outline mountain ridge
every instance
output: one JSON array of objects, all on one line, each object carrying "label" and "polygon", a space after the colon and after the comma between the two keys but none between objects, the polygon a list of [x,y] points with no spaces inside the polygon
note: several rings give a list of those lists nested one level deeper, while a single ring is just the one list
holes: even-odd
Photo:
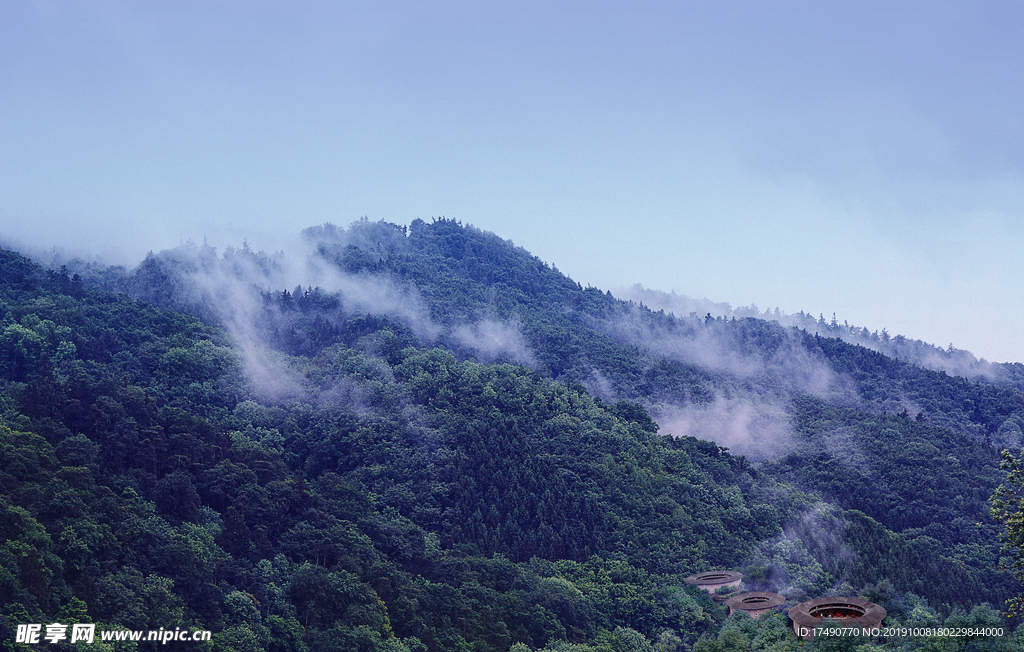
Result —
[{"label": "mountain ridge", "polygon": [[[53,579],[43,583],[5,556],[7,590],[27,613],[48,616],[79,602],[98,621],[142,626],[113,595],[160,594],[179,619],[212,627],[223,650],[251,640],[256,649],[459,649],[460,645],[505,651],[519,641],[536,650],[562,639],[588,646],[621,646],[632,635],[690,645],[717,633],[723,617],[680,581],[690,572],[721,565],[743,569],[756,586],[783,591],[789,600],[843,590],[873,595],[904,623],[915,613],[935,618],[1009,597],[1017,585],[997,571],[999,551],[987,500],[1000,481],[998,449],[1020,445],[1024,397],[1016,388],[949,376],[836,339],[757,319],[681,319],[616,300],[610,293],[580,286],[519,247],[454,221],[415,222],[409,227],[368,222],[306,230],[315,255],[297,265],[283,256],[194,246],[152,255],[135,270],[90,268],[46,271],[13,254],[3,254],[4,493],[13,550],[32,550]],[[313,595],[349,595],[352,608],[333,611]],[[64,517],[49,497],[68,494],[82,503]],[[247,591],[263,606],[243,618],[238,598]],[[177,567],[171,562],[191,547],[205,553]],[[12,471],[15,460],[29,460],[31,472]],[[200,580],[207,572],[222,578],[212,587]],[[614,595],[636,594],[628,608]],[[9,609],[6,622],[26,622]]]}]

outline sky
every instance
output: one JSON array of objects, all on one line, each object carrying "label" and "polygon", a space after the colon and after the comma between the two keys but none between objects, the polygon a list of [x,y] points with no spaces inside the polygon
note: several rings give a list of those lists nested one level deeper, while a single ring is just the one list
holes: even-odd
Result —
[{"label": "sky", "polygon": [[223,248],[243,242],[272,251],[307,226],[368,218],[406,224],[415,219],[454,218],[513,241],[583,284],[612,289],[635,285],[743,306],[823,313],[849,323],[964,349],[991,361],[1024,361],[1024,279],[1021,254],[1024,232],[1024,2],[681,1],[359,2],[5,0],[0,6],[0,240],[24,247],[53,248],[124,264],[192,239]]}]

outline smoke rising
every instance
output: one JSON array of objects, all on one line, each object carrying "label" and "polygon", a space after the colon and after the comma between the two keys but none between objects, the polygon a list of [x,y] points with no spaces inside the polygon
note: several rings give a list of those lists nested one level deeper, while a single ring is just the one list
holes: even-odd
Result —
[{"label": "smoke rising", "polygon": [[790,600],[801,601],[809,597],[841,593],[848,591],[848,581],[859,559],[844,543],[845,521],[834,511],[836,507],[820,502],[809,506],[785,524],[781,534],[758,545],[748,561],[748,584],[756,589],[778,592]]}]

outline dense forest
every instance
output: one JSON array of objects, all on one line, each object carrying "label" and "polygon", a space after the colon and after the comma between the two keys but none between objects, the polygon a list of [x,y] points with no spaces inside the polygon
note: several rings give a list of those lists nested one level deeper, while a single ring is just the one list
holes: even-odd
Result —
[{"label": "dense forest", "polygon": [[646,304],[650,308],[681,315],[712,315],[717,318],[753,318],[776,322],[784,326],[792,326],[810,333],[859,345],[884,354],[888,357],[909,362],[928,369],[940,371],[982,382],[1008,384],[1024,390],[1024,363],[994,363],[978,358],[968,350],[955,348],[951,342],[945,347],[901,335],[892,335],[884,328],[872,331],[866,327],[849,324],[845,319],[841,323],[834,312],[828,320],[822,312],[817,317],[802,311],[791,314],[784,313],[779,308],[760,310],[755,304],[735,308],[728,304],[649,289],[637,284],[631,287],[617,289],[614,294],[619,298]]},{"label": "dense forest", "polygon": [[[1009,573],[989,501],[1005,478],[1000,451],[1021,449],[1024,397],[1014,374],[962,377],[817,331],[755,317],[678,316],[580,285],[510,242],[450,220],[414,221],[409,227],[363,220],[346,229],[325,225],[304,231],[305,251],[288,255],[190,245],[154,254],[132,269],[70,261],[49,270],[13,252],[0,251],[0,525],[0,646],[33,649],[13,641],[23,623],[95,623],[103,629],[211,629],[212,640],[180,647],[223,650],[554,651],[786,650],[801,647],[783,614],[755,620],[741,613],[730,616],[706,594],[682,581],[694,572],[718,568],[742,571],[749,589],[779,591],[790,605],[823,595],[859,595],[885,606],[892,624],[1004,627],[1002,639],[825,640],[815,647],[1017,649],[1016,623],[999,613],[1022,587]],[[96,648],[158,649],[144,642],[96,642]]]}]

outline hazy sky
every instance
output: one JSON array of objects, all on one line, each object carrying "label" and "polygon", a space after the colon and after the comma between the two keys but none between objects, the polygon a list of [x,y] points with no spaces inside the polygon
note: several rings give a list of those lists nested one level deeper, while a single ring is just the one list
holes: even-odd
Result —
[{"label": "hazy sky", "polygon": [[272,249],[304,227],[329,221],[343,226],[362,216],[402,223],[439,216],[459,219],[514,241],[582,283],[609,289],[633,284],[731,303],[838,315],[839,320],[967,349],[995,361],[1024,361],[1024,45],[1024,4],[1018,1],[680,2],[277,2],[4,0],[0,5],[0,236],[39,247],[58,246],[132,260],[192,238],[221,247],[242,242]]}]

